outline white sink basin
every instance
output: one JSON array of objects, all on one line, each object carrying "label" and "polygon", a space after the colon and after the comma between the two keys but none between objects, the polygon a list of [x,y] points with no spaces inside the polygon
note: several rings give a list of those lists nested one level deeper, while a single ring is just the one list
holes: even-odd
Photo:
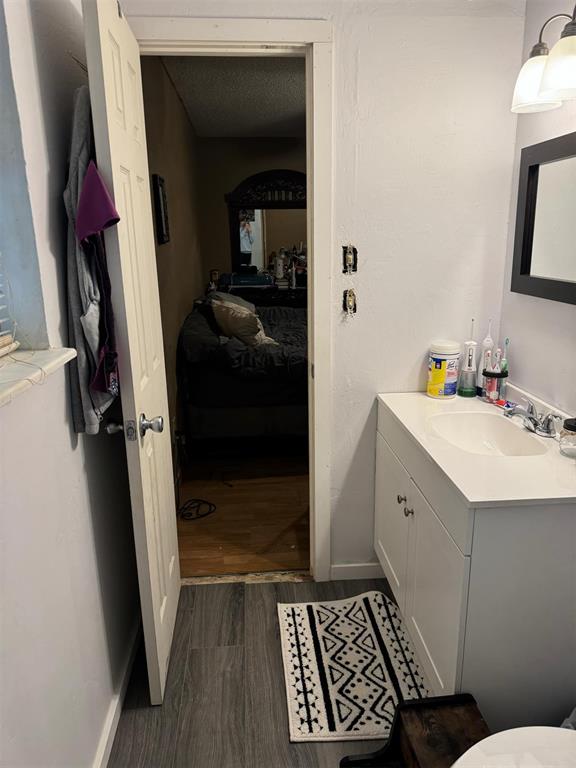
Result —
[{"label": "white sink basin", "polygon": [[543,443],[525,429],[506,418],[503,414],[475,412],[454,412],[432,415],[428,420],[433,433],[461,450],[472,454],[494,456],[533,456],[545,454],[548,450]]},{"label": "white sink basin", "polygon": [[[446,401],[438,401],[419,393],[391,393],[378,395],[378,430],[392,445],[400,429],[405,432],[401,449],[412,456],[413,445],[417,455],[426,454],[430,464],[427,471],[432,472],[436,465],[464,499],[469,507],[473,509],[556,503],[572,505],[576,515],[576,462],[560,454],[556,440],[543,438],[526,431],[520,417],[506,418],[499,409],[477,398],[456,398]],[[511,387],[510,391],[514,399],[527,398],[533,399],[539,412],[558,411],[557,406],[537,399],[530,393]]]}]

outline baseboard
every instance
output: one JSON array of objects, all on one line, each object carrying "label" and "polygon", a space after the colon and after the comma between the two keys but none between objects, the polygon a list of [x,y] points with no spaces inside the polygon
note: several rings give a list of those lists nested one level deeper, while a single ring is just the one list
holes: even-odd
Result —
[{"label": "baseboard", "polygon": [[331,580],[349,580],[364,579],[383,578],[384,574],[379,563],[354,563],[350,564],[336,564],[331,566],[330,573]]},{"label": "baseboard", "polygon": [[95,756],[93,761],[92,768],[106,768],[110,756],[120,717],[124,700],[140,640],[140,631],[141,627],[140,616],[131,633],[128,650],[126,655],[120,688],[114,695],[110,703],[101,734]]}]

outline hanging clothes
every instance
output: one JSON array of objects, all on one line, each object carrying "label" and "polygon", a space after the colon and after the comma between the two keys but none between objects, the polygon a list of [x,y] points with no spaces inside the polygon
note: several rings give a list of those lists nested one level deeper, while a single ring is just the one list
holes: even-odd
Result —
[{"label": "hanging clothes", "polygon": [[103,235],[104,230],[117,224],[120,219],[104,183],[93,161],[91,161],[85,176],[78,206],[76,221],[76,235],[85,254],[87,262],[93,266],[100,295],[99,306],[82,318],[82,324],[90,351],[92,372],[90,386],[93,391],[115,396],[119,395],[119,385],[112,305],[111,300],[111,286],[107,266]]},{"label": "hanging clothes", "polygon": [[[87,255],[76,235],[77,213],[89,165],[94,155],[89,90],[83,85],[75,94],[73,120],[67,185],[63,195],[68,219],[67,258],[67,291],[69,344],[77,350],[77,356],[70,367],[70,386],[73,427],[77,433],[97,434],[104,413],[114,400],[115,395],[91,385],[97,375],[101,348],[100,338],[102,287],[106,293],[105,281],[102,277],[102,258],[94,255],[91,248]],[[93,196],[87,195],[86,211],[90,209],[89,203]]]}]

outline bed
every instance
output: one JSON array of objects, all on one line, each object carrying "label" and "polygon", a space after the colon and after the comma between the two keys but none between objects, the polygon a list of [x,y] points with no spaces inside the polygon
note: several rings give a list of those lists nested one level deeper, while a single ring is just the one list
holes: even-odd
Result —
[{"label": "bed", "polygon": [[192,442],[201,439],[307,435],[308,426],[307,397],[307,325],[305,307],[265,306],[255,308],[266,334],[278,343],[249,346],[237,339],[222,336],[209,304],[200,301],[182,324],[178,346],[178,389],[187,439]]}]

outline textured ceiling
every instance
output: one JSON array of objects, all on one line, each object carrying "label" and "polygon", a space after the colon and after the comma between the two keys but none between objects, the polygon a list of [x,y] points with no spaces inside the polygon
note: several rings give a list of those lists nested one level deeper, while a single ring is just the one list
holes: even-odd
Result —
[{"label": "textured ceiling", "polygon": [[305,63],[303,58],[289,57],[164,57],[163,62],[182,100],[197,134],[202,137],[300,137],[305,135]]}]

